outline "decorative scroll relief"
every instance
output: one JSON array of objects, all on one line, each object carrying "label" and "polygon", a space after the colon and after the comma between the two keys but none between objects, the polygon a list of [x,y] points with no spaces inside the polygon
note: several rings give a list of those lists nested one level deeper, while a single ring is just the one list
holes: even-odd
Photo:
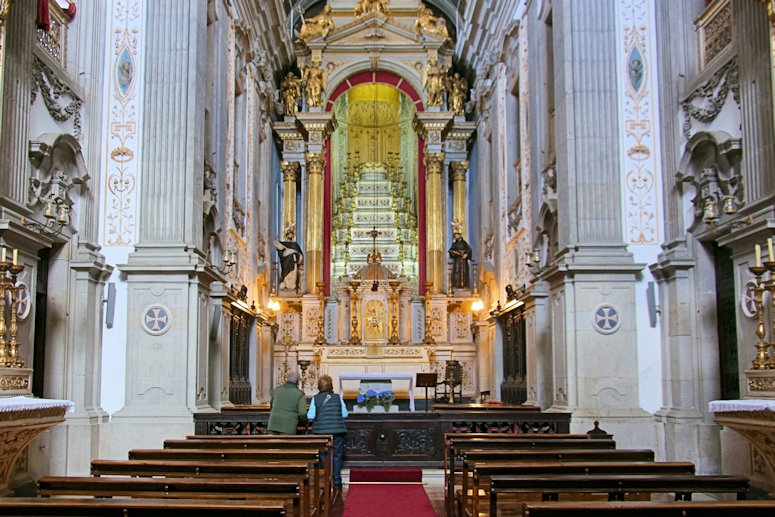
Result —
[{"label": "decorative scroll relief", "polygon": [[[80,138],[82,127],[81,110],[83,102],[71,89],[58,78],[56,73],[36,56],[33,56],[32,77],[33,83],[31,104],[35,102],[37,95],[40,94],[50,116],[57,122],[65,122],[71,119],[73,124],[72,133],[75,138]],[[65,105],[62,101],[69,100]]]},{"label": "decorative scroll relief", "polygon": [[692,119],[706,124],[711,122],[718,116],[725,104],[730,92],[732,92],[734,101],[739,105],[739,73],[736,56],[734,57],[710,78],[687,97],[681,104],[684,116],[683,135],[687,140],[691,137]]},{"label": "decorative scroll relief", "polygon": [[649,4],[644,0],[621,0],[620,5],[620,30],[623,46],[621,55],[623,59],[620,79],[623,102],[622,122],[625,129],[622,135],[624,183],[626,190],[624,213],[625,229],[629,244],[640,245],[658,244],[660,240],[658,213],[658,194],[659,190],[655,149],[655,114],[652,107],[656,105],[652,86],[650,34],[648,27],[653,27],[650,18]]},{"label": "decorative scroll relief", "polygon": [[106,145],[109,150],[105,167],[107,177],[103,183],[105,187],[104,223],[105,233],[102,238],[105,246],[127,246],[136,242],[136,222],[137,200],[136,194],[139,132],[138,109],[135,103],[139,95],[140,71],[137,60],[141,42],[142,11],[139,1],[113,0],[112,7],[111,34],[113,34],[113,54],[111,58],[109,77],[111,95],[107,122],[109,128]]}]

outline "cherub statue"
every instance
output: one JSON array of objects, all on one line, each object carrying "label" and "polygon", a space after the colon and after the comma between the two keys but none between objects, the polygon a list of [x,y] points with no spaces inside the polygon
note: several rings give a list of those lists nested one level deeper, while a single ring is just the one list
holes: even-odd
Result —
[{"label": "cherub statue", "polygon": [[313,59],[311,65],[305,68],[303,75],[303,80],[307,97],[307,107],[318,107],[322,106],[322,94],[326,87],[327,76],[325,71],[321,68],[319,59]]},{"label": "cherub statue", "polygon": [[281,82],[280,89],[280,93],[286,117],[295,117],[298,110],[298,102],[301,97],[301,91],[302,83],[301,79],[292,72],[289,71]]},{"label": "cherub statue", "polygon": [[465,77],[461,77],[459,73],[455,72],[452,76],[447,76],[446,85],[448,93],[448,98],[449,110],[454,112],[457,116],[464,116],[465,108],[465,101],[468,90],[468,82]]},{"label": "cherub statue", "polygon": [[384,14],[389,14],[388,6],[390,0],[359,0],[354,10],[354,15],[357,17],[361,16],[370,12],[376,12]]},{"label": "cherub statue", "polygon": [[423,73],[423,87],[427,89],[427,97],[426,102],[427,106],[441,107],[443,104],[443,95],[446,86],[445,71],[438,63],[437,57],[432,55],[429,59]]},{"label": "cherub statue", "polygon": [[310,19],[305,19],[299,33],[300,40],[307,42],[319,36],[326,37],[335,28],[331,14],[331,7],[327,4],[323,9],[322,13]]},{"label": "cherub statue", "polygon": [[446,21],[442,18],[434,16],[432,11],[422,2],[418,13],[418,17],[414,25],[414,33],[418,38],[423,34],[433,34],[438,36],[446,41],[449,37]]}]

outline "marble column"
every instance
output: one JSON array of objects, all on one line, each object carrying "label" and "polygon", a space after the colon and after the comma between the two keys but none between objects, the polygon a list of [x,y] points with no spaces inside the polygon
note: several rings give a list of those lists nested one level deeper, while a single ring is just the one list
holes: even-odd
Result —
[{"label": "marble column", "polygon": [[214,324],[209,287],[218,275],[207,270],[202,249],[203,245],[204,137],[206,88],[202,85],[207,61],[207,1],[199,0],[171,3],[166,0],[147,0],[145,7],[144,29],[146,40],[142,63],[145,69],[142,102],[141,183],[136,250],[120,268],[127,281],[127,353],[125,406],[111,417],[114,428],[109,449],[103,452],[110,456],[124,455],[129,443],[151,445],[152,436],[189,434],[193,429],[191,413],[209,410],[209,336],[217,325],[230,325],[219,317]]}]

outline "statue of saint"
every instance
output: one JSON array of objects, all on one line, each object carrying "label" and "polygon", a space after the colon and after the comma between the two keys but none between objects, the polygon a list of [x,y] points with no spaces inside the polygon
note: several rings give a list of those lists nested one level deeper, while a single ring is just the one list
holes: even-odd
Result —
[{"label": "statue of saint", "polygon": [[427,89],[427,95],[426,104],[430,107],[441,107],[444,101],[443,96],[445,89],[445,70],[438,64],[436,56],[431,56],[424,70],[423,77],[423,87]]},{"label": "statue of saint", "polygon": [[321,68],[319,59],[314,59],[311,65],[305,68],[303,76],[303,80],[307,97],[307,105],[309,108],[322,106],[322,94],[326,87],[326,72]]},{"label": "statue of saint", "polygon": [[274,244],[277,251],[281,269],[279,281],[280,290],[289,290],[294,292],[298,292],[300,285],[300,268],[303,263],[303,256],[301,248],[295,240],[295,223],[289,222],[284,231],[285,241],[279,241],[278,236],[275,236]]},{"label": "statue of saint", "polygon": [[298,102],[301,98],[301,91],[302,81],[294,73],[289,71],[281,82],[280,89],[280,94],[286,117],[295,117],[298,110]]},{"label": "statue of saint", "polygon": [[326,37],[335,28],[331,14],[331,7],[326,5],[321,14],[309,19],[305,19],[299,34],[300,39],[307,42],[319,36]]},{"label": "statue of saint", "polygon": [[459,73],[455,72],[452,76],[447,78],[447,85],[449,110],[455,112],[456,115],[460,116],[464,116],[465,108],[465,101],[468,90],[468,82],[465,77],[461,77]]},{"label": "statue of saint", "polygon": [[423,34],[432,34],[440,37],[446,41],[449,37],[446,21],[442,18],[434,16],[431,10],[422,2],[418,13],[418,17],[414,25],[414,30],[415,34],[418,38]]},{"label": "statue of saint", "polygon": [[462,230],[459,224],[453,224],[453,242],[449,250],[449,255],[452,260],[452,273],[451,284],[453,288],[469,288],[470,284],[469,273],[469,262],[472,256],[472,249],[468,243],[462,237]]}]

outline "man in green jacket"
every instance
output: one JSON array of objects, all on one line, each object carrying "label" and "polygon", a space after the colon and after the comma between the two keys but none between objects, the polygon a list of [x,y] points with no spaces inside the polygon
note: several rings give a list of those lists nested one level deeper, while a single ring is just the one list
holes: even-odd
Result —
[{"label": "man in green jacket", "polygon": [[305,393],[298,386],[300,376],[297,371],[292,371],[287,374],[286,383],[275,388],[270,404],[270,415],[267,428],[270,434],[284,434],[289,435],[296,434],[298,425],[307,426],[306,405]]}]

